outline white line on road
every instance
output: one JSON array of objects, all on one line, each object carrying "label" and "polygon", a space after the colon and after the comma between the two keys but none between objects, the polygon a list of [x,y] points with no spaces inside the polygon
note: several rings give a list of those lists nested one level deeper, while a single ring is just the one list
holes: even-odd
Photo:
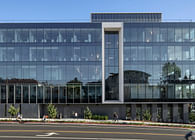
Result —
[{"label": "white line on road", "polygon": [[42,137],[28,136],[0,136],[0,138],[7,138],[11,139],[9,138],[17,139],[15,138],[24,139],[54,139],[52,140],[59,139],[64,139],[67,140],[65,139],[72,140],[146,140],[144,139],[127,139],[113,138],[88,138],[74,137]]},{"label": "white line on road", "polygon": [[57,133],[53,132],[49,133],[46,133],[46,135],[37,135],[35,136],[42,137],[46,137],[54,135],[59,135]]}]

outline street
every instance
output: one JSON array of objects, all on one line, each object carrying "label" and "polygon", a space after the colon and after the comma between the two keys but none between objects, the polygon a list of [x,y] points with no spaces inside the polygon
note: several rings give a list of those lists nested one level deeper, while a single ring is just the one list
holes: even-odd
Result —
[{"label": "street", "polygon": [[118,126],[113,125],[109,125],[77,124],[39,124],[33,123],[19,124],[1,123],[0,126],[0,139],[11,140],[42,139],[48,139],[57,140],[61,139],[76,140],[125,140],[178,140],[184,140],[184,135],[190,131],[186,129],[176,128],[154,127],[138,126],[116,125]]}]

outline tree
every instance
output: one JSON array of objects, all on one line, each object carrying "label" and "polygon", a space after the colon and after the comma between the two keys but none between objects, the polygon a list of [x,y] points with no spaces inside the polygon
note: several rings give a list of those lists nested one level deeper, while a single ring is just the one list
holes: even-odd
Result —
[{"label": "tree", "polygon": [[57,114],[57,110],[55,106],[53,104],[49,104],[47,108],[48,109],[49,117],[50,118],[54,119],[55,117],[56,119]]},{"label": "tree", "polygon": [[12,105],[11,105],[8,110],[8,112],[11,116],[12,117],[16,116],[18,114],[19,110],[19,108],[16,108]]},{"label": "tree", "polygon": [[162,74],[164,79],[169,80],[178,80],[181,76],[181,69],[173,62],[174,63],[167,62],[169,63],[165,63],[162,69]]},{"label": "tree", "polygon": [[90,109],[88,108],[90,107],[86,107],[86,109],[84,111],[84,118],[87,119],[91,119],[92,117],[92,113]]}]

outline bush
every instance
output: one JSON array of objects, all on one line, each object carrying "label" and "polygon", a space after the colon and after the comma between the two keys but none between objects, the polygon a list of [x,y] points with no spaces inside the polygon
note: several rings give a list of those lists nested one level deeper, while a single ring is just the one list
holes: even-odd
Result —
[{"label": "bush", "polygon": [[49,117],[50,118],[54,119],[55,117],[56,119],[57,114],[57,110],[55,106],[51,104],[49,104],[47,108],[48,109]]},{"label": "bush", "polygon": [[108,120],[108,116],[104,116],[104,120]]},{"label": "bush", "polygon": [[94,115],[93,114],[92,119],[97,120],[108,120],[108,116],[98,115]]},{"label": "bush", "polygon": [[100,120],[105,120],[105,117],[104,116],[100,116]]},{"label": "bush", "polygon": [[96,120],[97,119],[97,115],[92,115],[92,119]]},{"label": "bush", "polygon": [[189,115],[189,118],[190,122],[195,122],[195,113],[191,112]]},{"label": "bush", "polygon": [[98,116],[96,115],[94,115],[94,119],[97,120],[98,118]]},{"label": "bush", "polygon": [[8,113],[13,117],[17,115],[19,111],[19,108],[15,108],[12,104],[8,110]]},{"label": "bush", "polygon": [[150,121],[152,116],[151,115],[150,111],[148,110],[146,110],[143,115],[143,120]]},{"label": "bush", "polygon": [[92,117],[92,113],[90,109],[88,108],[90,107],[86,107],[86,109],[84,111],[84,118],[87,119],[91,119]]},{"label": "bush", "polygon": [[97,115],[97,119],[100,120],[101,118],[101,116],[99,115]]}]

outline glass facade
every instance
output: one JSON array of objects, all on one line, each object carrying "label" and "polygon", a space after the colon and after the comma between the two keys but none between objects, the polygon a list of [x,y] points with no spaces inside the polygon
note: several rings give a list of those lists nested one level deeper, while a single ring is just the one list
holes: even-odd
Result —
[{"label": "glass facade", "polygon": [[160,13],[92,13],[91,16],[91,21],[94,22],[123,22],[130,23],[128,22],[132,23],[145,22],[160,22],[161,20],[161,18],[162,14]]},{"label": "glass facade", "polygon": [[106,31],[105,34],[104,39],[105,37],[105,100],[119,100],[119,75],[118,77],[119,69],[119,33],[116,31]]},{"label": "glass facade", "polygon": [[102,59],[101,36],[101,23],[37,23],[33,24],[29,23],[19,23],[11,24],[0,24],[0,75],[1,103],[101,103],[101,91],[102,67],[101,63]]},{"label": "glass facade", "polygon": [[136,24],[124,23],[124,87],[125,94],[124,101],[127,102],[139,100],[158,101],[180,101],[178,100],[186,101],[195,98],[195,75],[194,71],[195,65],[194,59],[195,60],[195,23],[138,23]]},{"label": "glass facade", "polygon": [[[131,22],[126,22],[120,19],[125,17],[125,13],[121,18],[119,14],[103,15],[93,15],[94,20],[99,17],[103,16],[102,18],[114,19],[118,17],[119,20],[123,22],[123,65],[119,64],[119,50],[121,49],[119,45],[119,32],[113,31],[105,31],[104,41],[105,47],[102,51],[102,23],[13,23],[0,23],[0,103],[38,103],[42,104],[47,103],[71,104],[78,103],[102,103],[102,89],[105,90],[105,100],[119,100],[119,68],[123,66],[124,74],[124,102],[143,101],[164,101],[162,102],[193,101],[195,98],[195,23],[170,23],[160,22],[161,18],[161,14],[147,15],[142,19],[154,16],[151,20],[157,20],[149,23],[142,21],[137,23]],[[102,87],[102,69],[105,69],[104,77],[106,87]],[[102,52],[104,52],[105,59],[102,60]],[[105,66],[102,68],[102,61],[105,61]],[[128,15],[127,20],[132,16],[133,21],[133,15]],[[142,17],[140,14],[138,19]]]}]

